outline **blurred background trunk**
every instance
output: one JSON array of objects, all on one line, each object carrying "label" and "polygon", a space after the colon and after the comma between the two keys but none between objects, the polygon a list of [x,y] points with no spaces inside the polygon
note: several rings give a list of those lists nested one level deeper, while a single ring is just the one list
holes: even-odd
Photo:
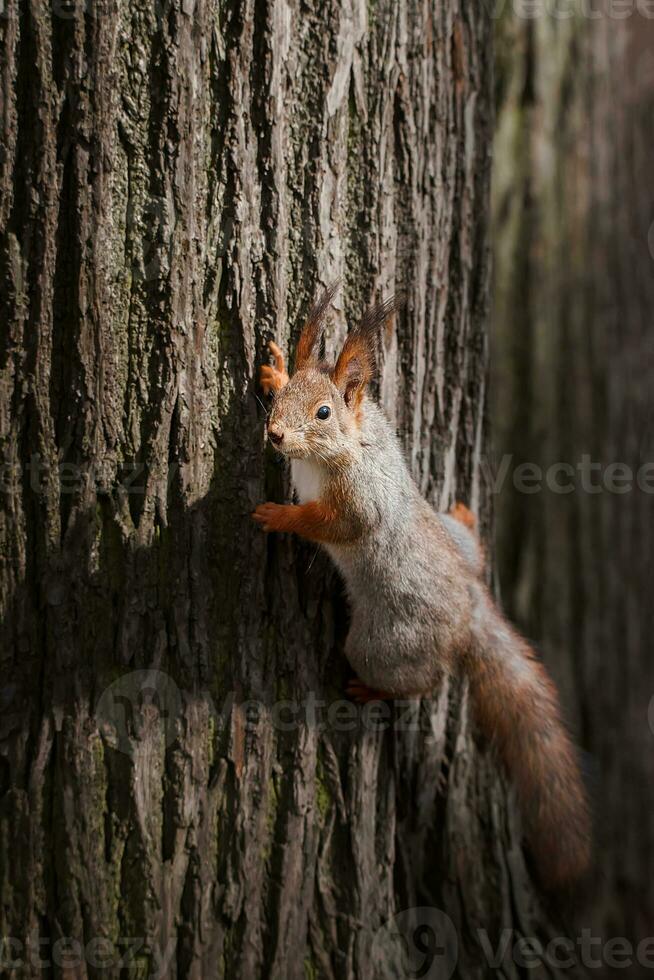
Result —
[{"label": "blurred background trunk", "polygon": [[[605,938],[624,936],[636,943],[651,934],[654,920],[654,792],[652,778],[654,672],[652,578],[654,547],[654,332],[654,181],[654,23],[635,6],[591,5],[570,19],[551,12],[522,21],[509,7],[498,22],[496,90],[498,109],[494,164],[495,307],[493,321],[492,394],[497,476],[505,453],[513,457],[496,503],[499,577],[503,601],[517,621],[538,642],[564,691],[569,712],[577,721],[595,794],[598,872],[591,920]],[[551,481],[542,492],[520,492],[511,480],[517,466],[534,462]]]}]

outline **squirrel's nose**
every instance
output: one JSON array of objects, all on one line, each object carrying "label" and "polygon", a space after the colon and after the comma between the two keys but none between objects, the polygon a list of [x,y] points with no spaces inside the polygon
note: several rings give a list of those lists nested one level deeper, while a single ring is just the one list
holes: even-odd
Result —
[{"label": "squirrel's nose", "polygon": [[278,445],[282,442],[284,437],[283,433],[278,430],[274,428],[268,428],[268,435],[270,439],[274,445]]}]

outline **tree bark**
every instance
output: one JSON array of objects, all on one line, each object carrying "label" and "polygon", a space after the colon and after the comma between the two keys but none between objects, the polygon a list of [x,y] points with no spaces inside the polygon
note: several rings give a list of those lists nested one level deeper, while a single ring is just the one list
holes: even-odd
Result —
[{"label": "tree bark", "polygon": [[[494,238],[497,244],[493,390],[497,459],[512,454],[511,473],[522,461],[537,464],[543,476],[543,493],[522,493],[507,479],[498,498],[498,557],[503,600],[521,625],[537,639],[565,694],[585,747],[595,796],[596,853],[601,860],[588,919],[606,940],[621,935],[636,945],[650,935],[654,912],[654,800],[651,771],[654,678],[651,585],[654,526],[652,514],[654,348],[650,325],[654,299],[654,196],[652,192],[653,22],[635,5],[625,16],[608,4],[598,4],[593,17],[562,19],[546,15],[532,22],[506,17],[499,31],[505,56],[498,74],[499,107],[495,153]],[[551,466],[560,463],[569,468],[554,474]]]},{"label": "tree bark", "polygon": [[[80,3],[8,0],[2,31],[1,428],[3,507],[1,522],[2,681],[0,879],[2,935],[19,940],[25,977],[45,974],[25,953],[32,939],[53,976],[123,976],[111,950],[133,957],[140,977],[374,977],[379,930],[400,909],[428,905],[444,909],[458,934],[458,975],[485,977],[488,969],[477,929],[484,927],[494,948],[503,927],[542,934],[547,926],[519,849],[519,833],[490,753],[472,742],[464,690],[454,683],[424,703],[407,731],[405,709],[393,708],[391,728],[380,732],[357,710],[345,728],[324,706],[339,702],[349,673],[341,651],[348,615],[339,580],[326,558],[296,540],[266,538],[249,516],[258,502],[288,495],[287,472],[264,450],[264,409],[257,396],[256,371],[271,337],[290,353],[313,292],[340,275],[343,285],[327,343],[332,351],[366,303],[396,291],[405,298],[394,335],[384,337],[380,398],[399,428],[416,479],[437,508],[462,498],[489,524],[488,496],[480,466],[485,437],[489,150],[492,132],[490,18],[481,4],[327,0],[318,6],[284,0]],[[53,946],[64,937],[82,943],[84,955],[75,967],[58,964]]]}]

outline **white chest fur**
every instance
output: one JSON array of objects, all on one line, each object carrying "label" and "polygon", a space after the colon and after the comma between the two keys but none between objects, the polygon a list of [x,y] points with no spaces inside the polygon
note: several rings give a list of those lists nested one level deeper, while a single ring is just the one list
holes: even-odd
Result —
[{"label": "white chest fur", "polygon": [[291,478],[300,502],[304,503],[321,498],[324,481],[324,474],[320,465],[310,460],[302,459],[291,459]]}]

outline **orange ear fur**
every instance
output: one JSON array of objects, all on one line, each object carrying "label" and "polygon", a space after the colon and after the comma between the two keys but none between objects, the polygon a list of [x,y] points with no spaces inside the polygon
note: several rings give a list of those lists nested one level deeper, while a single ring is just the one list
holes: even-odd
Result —
[{"label": "orange ear fur", "polygon": [[334,383],[343,396],[346,403],[349,407],[356,409],[360,402],[366,386],[373,376],[376,362],[374,347],[371,342],[372,338],[365,337],[356,330],[348,335],[331,376]]},{"label": "orange ear fur", "polygon": [[376,367],[379,330],[395,311],[394,298],[372,307],[365,313],[360,322],[348,335],[331,375],[333,382],[341,392],[348,406],[356,410],[360,403],[366,386],[374,375]]},{"label": "orange ear fur", "polygon": [[329,307],[341,283],[337,280],[325,289],[314,302],[310,310],[305,324],[300,335],[296,350],[295,367],[296,371],[318,362],[320,342],[322,337],[326,315]]}]

